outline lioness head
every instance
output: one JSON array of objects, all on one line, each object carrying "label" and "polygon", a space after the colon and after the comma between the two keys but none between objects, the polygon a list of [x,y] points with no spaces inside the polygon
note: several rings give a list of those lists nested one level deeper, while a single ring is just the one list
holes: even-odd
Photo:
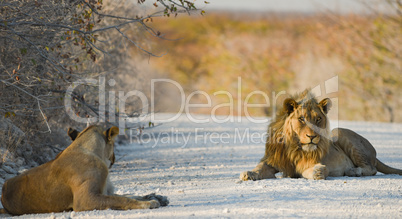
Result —
[{"label": "lioness head", "polygon": [[[105,156],[109,159],[110,163],[109,168],[113,165],[115,161],[114,146],[114,142],[115,138],[119,133],[119,128],[114,126],[103,132],[103,135],[105,139],[106,145]],[[70,137],[72,141],[74,141],[82,135],[88,128],[80,132],[72,128],[69,128],[67,132],[68,136]],[[56,156],[56,160],[59,157],[62,152],[61,152]]]},{"label": "lioness head", "polygon": [[329,127],[327,115],[332,103],[329,98],[324,99],[318,103],[314,96],[308,90],[302,94],[301,99],[296,100],[292,98],[289,98],[284,101],[284,109],[287,114],[284,126],[284,129],[288,138],[293,138],[289,140],[298,142],[301,149],[306,152],[312,152],[318,149],[319,146],[322,141],[328,141]]}]

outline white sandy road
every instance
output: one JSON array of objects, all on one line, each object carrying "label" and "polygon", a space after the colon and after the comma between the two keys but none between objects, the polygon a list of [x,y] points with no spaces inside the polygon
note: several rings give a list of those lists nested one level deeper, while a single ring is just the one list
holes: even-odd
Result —
[{"label": "white sandy road", "polygon": [[[167,123],[145,132],[141,140],[142,144],[137,141],[130,144],[117,146],[116,151],[117,161],[111,170],[111,178],[118,194],[129,194],[143,195],[154,192],[169,197],[170,205],[159,209],[120,211],[109,210],[85,212],[71,212],[52,214],[24,215],[20,218],[168,218],[189,218],[193,217],[210,218],[249,218],[302,217],[357,218],[402,218],[402,176],[378,174],[372,177],[348,177],[330,178],[324,181],[318,181],[288,178],[241,182],[237,179],[242,171],[253,169],[263,155],[264,149],[263,135],[266,131],[267,124],[256,124],[246,121],[236,122],[197,124],[191,122],[183,116],[173,122]],[[378,158],[393,167],[402,168],[402,124],[371,123],[359,122],[340,122],[339,126],[353,129],[370,140],[377,150]]]}]

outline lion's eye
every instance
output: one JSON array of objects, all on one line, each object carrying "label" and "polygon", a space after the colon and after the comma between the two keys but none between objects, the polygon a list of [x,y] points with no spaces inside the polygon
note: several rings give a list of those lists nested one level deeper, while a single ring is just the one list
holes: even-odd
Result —
[{"label": "lion's eye", "polygon": [[322,117],[318,117],[316,120],[317,123],[320,123],[322,119],[320,118]]},{"label": "lion's eye", "polygon": [[305,118],[303,117],[299,117],[299,119],[298,120],[303,123],[305,122]]}]

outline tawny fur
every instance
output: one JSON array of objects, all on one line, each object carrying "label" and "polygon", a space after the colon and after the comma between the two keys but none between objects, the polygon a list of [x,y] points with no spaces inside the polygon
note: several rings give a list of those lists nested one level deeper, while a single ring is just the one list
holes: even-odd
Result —
[{"label": "tawny fur", "polygon": [[58,154],[55,159],[40,166],[34,168],[6,181],[3,186],[1,200],[6,213],[16,215],[38,213],[60,212],[72,210],[77,211],[112,209],[125,210],[132,209],[155,208],[168,203],[166,199],[164,203],[160,203],[161,196],[150,195],[145,197],[140,197],[138,200],[120,196],[113,194],[113,187],[110,182],[108,169],[114,161],[114,139],[118,135],[119,131],[117,127],[113,127],[105,131],[99,126],[91,126],[77,135],[70,135],[74,142],[62,152]]},{"label": "tawny fur", "polygon": [[402,175],[402,170],[389,167],[376,159],[376,152],[374,148],[365,138],[350,130],[344,129],[336,129],[331,132],[329,130],[329,121],[327,114],[331,106],[331,99],[325,99],[319,102],[317,100],[310,90],[306,90],[300,94],[297,94],[285,100],[283,106],[273,122],[269,126],[265,154],[258,165],[251,171],[244,172],[240,175],[240,179],[245,180],[257,180],[271,178],[275,178],[275,173],[282,172],[285,177],[302,177],[310,179],[324,179],[329,176],[359,176],[374,175],[379,171],[388,174],[398,174]]}]

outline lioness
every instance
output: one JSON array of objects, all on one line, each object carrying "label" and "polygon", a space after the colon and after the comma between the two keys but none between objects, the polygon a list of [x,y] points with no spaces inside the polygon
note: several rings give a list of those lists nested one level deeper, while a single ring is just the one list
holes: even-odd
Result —
[{"label": "lioness", "polygon": [[240,180],[258,180],[270,178],[275,178],[276,172],[283,172],[284,177],[301,177],[318,180],[323,179],[329,176],[367,176],[374,175],[379,171],[386,174],[397,174],[402,175],[402,170],[392,168],[384,164],[376,158],[376,152],[373,146],[365,138],[350,130],[338,128],[333,130],[331,135],[329,128],[329,120],[326,115],[331,107],[331,100],[327,98],[318,103],[317,100],[310,90],[306,90],[302,93],[294,96],[285,100],[283,104],[283,108],[278,114],[275,120],[269,126],[268,135],[266,143],[265,155],[257,166],[251,171],[247,171],[240,174]]},{"label": "lioness", "polygon": [[73,141],[73,143],[63,151],[53,160],[34,168],[6,181],[3,186],[2,191],[1,201],[4,208],[3,212],[15,215],[38,213],[60,212],[72,210],[77,211],[112,209],[120,210],[154,208],[168,204],[167,198],[161,196],[157,196],[153,194],[135,199],[116,195],[113,194],[113,187],[109,179],[109,173],[108,168],[114,161],[114,140],[120,131],[117,127],[113,127],[105,131],[99,126],[91,126],[79,133],[74,130],[69,130],[69,134]]}]

